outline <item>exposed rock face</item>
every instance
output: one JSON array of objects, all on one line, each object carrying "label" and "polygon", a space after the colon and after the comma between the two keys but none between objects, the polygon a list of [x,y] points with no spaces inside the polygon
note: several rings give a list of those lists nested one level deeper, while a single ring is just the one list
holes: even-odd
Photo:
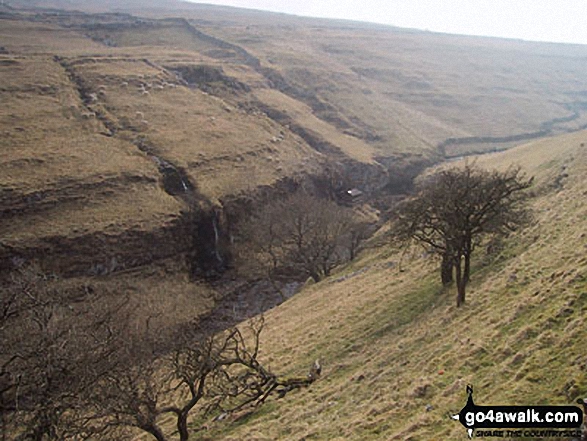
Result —
[{"label": "exposed rock face", "polygon": [[[239,46],[202,32],[184,19],[144,19],[125,14],[38,13],[25,21],[30,33],[39,32],[33,56],[26,53],[0,60],[0,72],[3,82],[0,92],[8,98],[20,97],[12,103],[4,143],[14,155],[0,164],[8,171],[0,182],[0,262],[4,270],[26,261],[37,260],[45,270],[63,276],[106,275],[163,261],[175,262],[183,271],[187,262],[193,275],[217,275],[230,268],[232,241],[237,223],[269,200],[284,197],[300,188],[334,200],[350,188],[360,188],[367,201],[414,174],[397,172],[404,162],[387,163],[385,158],[371,160],[368,134],[316,93],[315,89],[302,87]],[[344,140],[360,141],[367,153],[355,157]],[[44,46],[44,39],[52,37],[46,26],[67,36]],[[277,101],[254,95],[257,89],[271,89]],[[76,51],[61,48],[71,38],[77,39]],[[175,53],[175,44],[190,55]],[[112,52],[111,46],[125,49],[125,53]],[[141,46],[169,49],[154,52]],[[22,18],[15,12],[12,18],[15,23]]]},{"label": "exposed rock face", "polygon": [[102,232],[76,236],[60,236],[46,237],[13,246],[0,246],[0,263],[3,269],[8,269],[30,261],[38,262],[45,272],[57,274],[63,277],[85,275],[106,275],[119,271],[149,264],[160,260],[177,257],[187,252],[189,245],[184,239],[182,222],[178,220],[155,230],[144,231],[136,230],[129,230],[116,234],[109,234]]},{"label": "exposed rock face", "polygon": [[239,81],[224,74],[223,68],[205,65],[179,65],[168,68],[169,70],[176,73],[189,85],[194,86],[206,91],[215,92],[215,88],[223,86],[236,92],[246,92],[250,91],[250,87]]}]

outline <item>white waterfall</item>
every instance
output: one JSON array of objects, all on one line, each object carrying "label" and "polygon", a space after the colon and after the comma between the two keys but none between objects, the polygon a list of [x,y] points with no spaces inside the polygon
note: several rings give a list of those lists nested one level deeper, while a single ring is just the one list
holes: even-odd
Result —
[{"label": "white waterfall", "polygon": [[223,260],[219,252],[218,246],[219,242],[219,233],[217,225],[217,218],[216,213],[213,218],[214,239],[215,239],[214,245],[214,249],[215,255],[217,259],[220,264],[223,264]]}]

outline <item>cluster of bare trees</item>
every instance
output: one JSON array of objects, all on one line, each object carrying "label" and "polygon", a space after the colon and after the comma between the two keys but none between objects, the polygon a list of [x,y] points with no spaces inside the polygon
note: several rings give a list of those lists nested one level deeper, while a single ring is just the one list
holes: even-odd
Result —
[{"label": "cluster of bare trees", "polygon": [[[177,432],[180,440],[184,441],[200,429],[188,425],[195,414],[226,413],[260,405],[272,395],[282,396],[291,390],[309,385],[319,377],[319,366],[313,368],[308,376],[285,380],[264,367],[258,357],[263,318],[254,321],[244,330],[233,328],[218,334],[207,333],[195,325],[187,327],[172,344],[158,342],[156,332],[132,332],[129,326],[126,302],[122,299],[106,304],[99,295],[73,289],[69,292],[37,271],[22,268],[18,273],[2,280],[0,302],[0,438],[4,440],[74,440],[93,439],[113,440],[128,439],[130,430],[141,430],[159,441],[168,439],[170,433]],[[173,416],[174,429],[162,425],[163,416]]]},{"label": "cluster of bare trees", "polygon": [[280,277],[289,278],[311,277],[316,282],[330,275],[333,268],[345,261],[354,259],[362,243],[371,231],[372,227],[369,223],[362,220],[349,208],[343,207],[328,199],[321,199],[301,191],[281,200],[277,200],[270,203],[241,227],[241,236],[245,239],[241,248],[242,260],[253,264],[248,266],[249,270],[265,272],[271,280]]},{"label": "cluster of bare trees", "polygon": [[[261,317],[244,330],[233,328],[214,334],[196,326],[187,326],[170,342],[160,343],[157,330],[151,330],[148,323],[139,331],[129,325],[132,312],[124,297],[111,297],[108,302],[98,293],[78,288],[67,289],[33,268],[22,268],[0,279],[0,411],[1,440],[124,439],[129,430],[141,430],[159,441],[167,440],[171,431],[184,441],[200,429],[190,423],[195,415],[226,414],[262,404],[272,395],[283,396],[291,390],[309,385],[319,377],[321,367],[316,363],[307,376],[285,380],[272,372],[259,361],[260,336],[264,323]],[[417,188],[416,194],[401,204],[393,232],[401,243],[416,241],[441,257],[441,280],[446,283],[457,280],[457,307],[465,303],[465,290],[471,274],[471,257],[475,247],[488,237],[502,236],[524,224],[529,217],[525,204],[532,180],[524,177],[519,168],[490,172],[469,164],[463,167],[444,170],[423,181]],[[242,226],[241,235],[247,238],[240,252],[253,269],[272,279],[310,277],[317,282],[329,275],[335,266],[354,258],[373,226],[358,217],[353,210],[299,191],[285,199],[271,202]],[[161,422],[174,421],[172,430]]]},{"label": "cluster of bare trees", "polygon": [[[3,439],[65,439],[72,434],[74,426],[72,418],[91,389],[95,380],[115,366],[115,355],[119,333],[110,317],[112,311],[102,308],[96,308],[96,299],[90,295],[83,304],[75,301],[79,293],[54,288],[54,282],[33,268],[26,268],[2,281],[0,296],[0,393],[0,413]],[[112,305],[114,311],[120,305]]]},{"label": "cluster of bare trees", "polygon": [[525,177],[519,168],[512,167],[503,172],[483,170],[474,164],[467,164],[463,167],[448,169],[437,173],[420,184],[415,195],[401,204],[394,229],[395,237],[404,244],[414,240],[441,257],[441,279],[444,284],[451,283],[455,278],[457,287],[457,306],[461,306],[465,301],[466,286],[470,279],[471,267],[471,257],[475,247],[488,237],[503,236],[528,222],[529,214],[525,204],[529,194],[525,190],[531,186],[532,180]]}]

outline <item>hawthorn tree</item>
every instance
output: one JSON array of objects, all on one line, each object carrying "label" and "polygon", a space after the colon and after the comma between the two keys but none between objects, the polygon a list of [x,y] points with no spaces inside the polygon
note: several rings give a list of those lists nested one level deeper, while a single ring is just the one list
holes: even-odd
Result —
[{"label": "hawthorn tree", "polygon": [[[119,359],[117,351],[125,337],[117,329],[117,314],[127,302],[124,297],[109,305],[104,303],[97,295],[80,293],[77,289],[70,291],[55,286],[54,280],[33,267],[24,267],[0,279],[0,408],[0,429],[1,439],[25,440],[68,439],[75,436],[74,422],[78,411],[84,407],[83,396],[90,396],[97,381],[117,366]],[[84,302],[79,301],[81,295],[85,295]]]},{"label": "hawthorn tree", "polygon": [[320,376],[320,365],[313,366],[307,376],[296,378],[284,378],[273,373],[259,361],[260,334],[265,324],[262,317],[253,321],[247,329],[232,328],[219,333],[203,326],[191,325],[181,327],[171,341],[158,329],[152,329],[147,316],[144,333],[130,320],[132,311],[126,298],[105,299],[97,292],[78,292],[77,288],[70,290],[34,268],[24,268],[0,280],[0,440],[31,441],[58,440],[111,440],[130,439],[138,429],[159,441],[172,439],[166,426],[161,424],[163,417],[173,420],[180,441],[186,441],[199,430],[188,426],[189,419],[207,414],[212,411],[228,414],[239,410],[258,406],[274,395],[281,397],[292,390],[310,385]]},{"label": "hawthorn tree", "polygon": [[441,278],[445,285],[455,279],[457,287],[457,307],[465,303],[466,287],[470,279],[471,257],[476,246],[487,236],[502,236],[525,224],[530,216],[525,204],[528,194],[525,190],[532,184],[532,180],[525,177],[519,167],[510,167],[505,172],[483,170],[474,164],[467,164],[462,167],[451,168],[437,173],[417,186],[416,194],[402,203],[398,208],[399,212],[394,230],[397,238],[403,243],[415,241],[442,257]]},{"label": "hawthorn tree", "polygon": [[199,430],[188,426],[188,419],[196,414],[203,415],[215,412],[226,415],[248,407],[254,408],[262,404],[273,394],[282,397],[292,390],[308,386],[320,377],[320,365],[315,363],[306,377],[284,379],[271,372],[258,359],[260,336],[264,324],[263,317],[251,322],[247,333],[235,327],[221,333],[205,337],[188,333],[178,347],[168,355],[154,359],[144,356],[142,362],[123,366],[102,377],[97,384],[91,400],[85,410],[86,422],[77,435],[91,439],[97,436],[101,439],[116,440],[129,428],[139,429],[149,434],[158,441],[171,439],[161,424],[161,418],[166,415],[171,416],[180,441],[186,441]]}]

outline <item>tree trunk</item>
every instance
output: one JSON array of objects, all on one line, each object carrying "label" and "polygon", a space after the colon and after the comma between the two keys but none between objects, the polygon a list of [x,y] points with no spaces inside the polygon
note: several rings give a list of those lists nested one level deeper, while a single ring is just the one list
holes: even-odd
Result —
[{"label": "tree trunk", "polygon": [[464,270],[464,283],[466,284],[469,282],[470,278],[470,262],[472,250],[471,242],[470,238],[467,242],[467,248],[464,254],[465,263]]},{"label": "tree trunk", "polygon": [[456,272],[457,296],[457,308],[463,305],[465,301],[465,297],[466,279],[462,273],[461,263],[461,259],[459,258],[455,266]]},{"label": "tree trunk", "polygon": [[441,278],[443,285],[447,285],[453,282],[453,269],[454,265],[450,256],[446,253],[442,255],[441,272]]},{"label": "tree trunk", "polygon": [[177,426],[180,438],[180,441],[187,441],[189,437],[189,434],[187,426],[187,422],[188,412],[183,412],[177,415]]},{"label": "tree trunk", "polygon": [[143,427],[143,431],[144,430],[154,436],[157,441],[167,441],[165,436],[159,427],[155,424],[154,424],[147,427]]}]

